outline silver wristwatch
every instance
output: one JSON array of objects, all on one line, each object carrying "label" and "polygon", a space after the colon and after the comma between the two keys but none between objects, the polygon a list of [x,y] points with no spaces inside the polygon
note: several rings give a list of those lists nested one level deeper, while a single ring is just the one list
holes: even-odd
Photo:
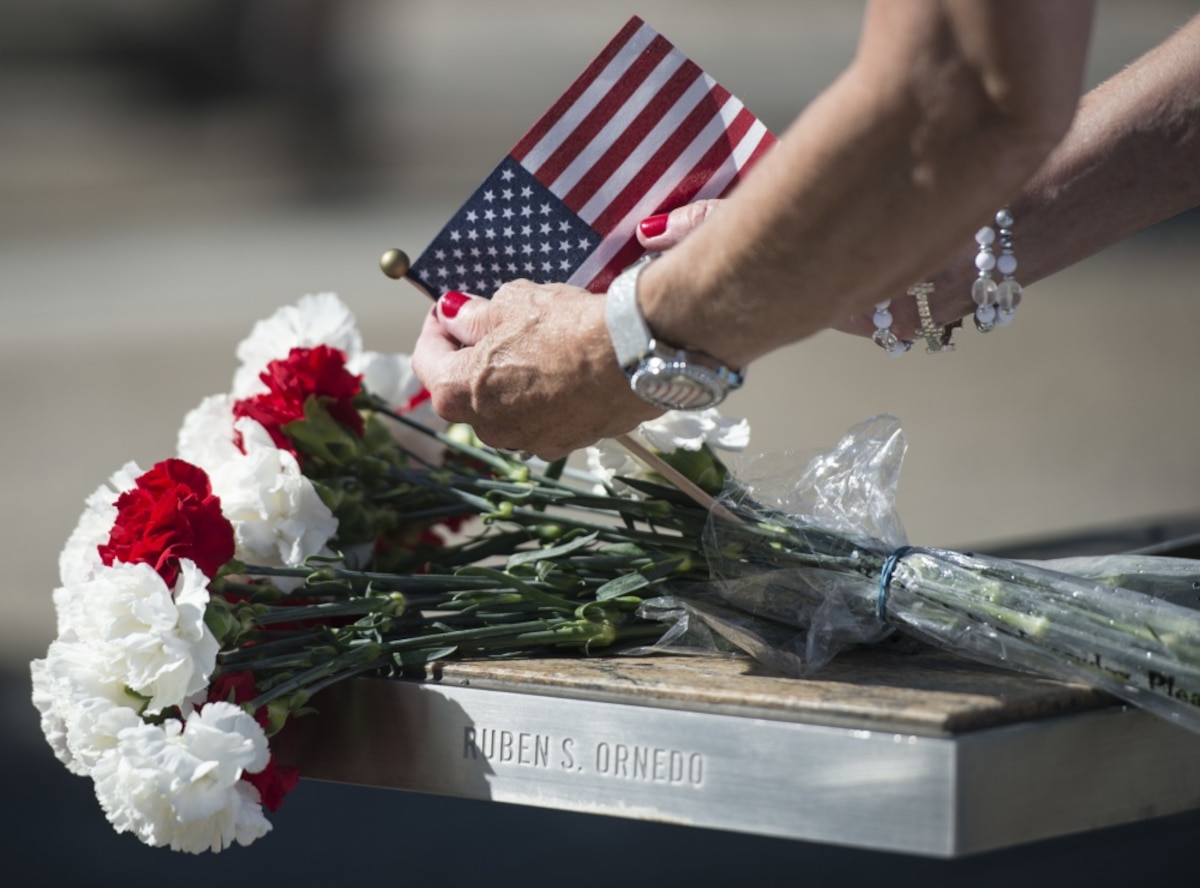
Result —
[{"label": "silver wristwatch", "polygon": [[688,350],[669,345],[657,339],[649,328],[637,302],[637,281],[643,269],[661,254],[648,253],[613,279],[606,293],[606,322],[619,365],[627,373],[632,390],[645,401],[667,410],[698,410],[718,405],[729,392],[740,387],[744,380],[744,371],[727,368],[714,358],[702,352]]}]

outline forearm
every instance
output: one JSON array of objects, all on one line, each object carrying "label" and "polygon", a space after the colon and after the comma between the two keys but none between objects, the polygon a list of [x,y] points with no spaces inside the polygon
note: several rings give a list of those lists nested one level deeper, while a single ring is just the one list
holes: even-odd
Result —
[{"label": "forearm", "polygon": [[719,212],[643,275],[642,307],[650,324],[663,339],[707,351],[732,364],[740,364],[831,325],[835,320],[889,296],[945,262],[988,210],[1002,203],[1033,173],[1065,129],[1078,94],[1090,4],[1017,3],[1006,6],[933,2],[871,5],[857,60],[798,120]]},{"label": "forearm", "polygon": [[1200,15],[1169,40],[1084,97],[1072,129],[1013,205],[1017,218],[1023,220],[1021,232],[1021,276],[1031,282],[1050,275],[1134,233],[1200,204]]}]

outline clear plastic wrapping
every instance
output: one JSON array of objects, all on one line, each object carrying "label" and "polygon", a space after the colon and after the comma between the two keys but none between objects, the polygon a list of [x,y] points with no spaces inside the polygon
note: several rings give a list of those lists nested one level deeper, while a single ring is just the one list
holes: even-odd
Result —
[{"label": "clear plastic wrapping", "polygon": [[725,500],[739,520],[711,519],[704,542],[714,581],[700,590],[647,603],[645,615],[675,621],[659,647],[715,650],[732,644],[770,666],[795,675],[809,675],[848,645],[875,642],[895,630],[985,663],[1089,684],[1200,732],[1200,612],[1188,606],[1200,590],[1200,561],[1140,555],[1064,559],[1042,562],[1014,561],[949,550],[908,546],[895,507],[895,490],[905,447],[898,421],[885,415],[858,425],[831,452],[815,457],[794,477],[776,473],[740,483]]}]

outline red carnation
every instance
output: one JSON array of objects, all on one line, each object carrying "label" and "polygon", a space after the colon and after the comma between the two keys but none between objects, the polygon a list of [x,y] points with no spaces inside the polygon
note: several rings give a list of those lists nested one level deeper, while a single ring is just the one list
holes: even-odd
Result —
[{"label": "red carnation", "polygon": [[[327,411],[336,421],[361,436],[364,426],[362,417],[354,405],[354,400],[361,390],[361,376],[355,376],[345,369],[345,354],[324,344],[313,348],[293,348],[286,359],[271,361],[260,377],[269,391],[235,402],[233,409],[234,417],[248,417],[258,422],[267,430],[276,446],[297,456],[294,446],[282,429],[288,424],[304,418],[304,405],[310,397],[318,397]],[[240,435],[236,443],[241,447]]]},{"label": "red carnation", "polygon": [[272,752],[268,764],[258,773],[243,773],[242,779],[253,786],[258,790],[262,804],[268,811],[275,812],[280,808],[286,795],[295,788],[301,775],[297,767],[277,765]]},{"label": "red carnation", "polygon": [[211,577],[234,556],[234,530],[222,513],[219,499],[212,494],[208,475],[201,469],[180,459],[169,459],[157,464],[137,479],[135,488],[121,494],[116,503],[118,514],[108,541],[97,548],[103,563],[110,566],[115,562],[151,564],[169,586],[173,586],[179,574],[179,559],[191,559],[205,575]]},{"label": "red carnation", "polygon": [[[257,690],[253,672],[249,670],[239,670],[235,671],[221,672],[211,681],[207,696],[209,702],[227,702],[239,705],[253,700],[257,695]],[[264,729],[268,727],[266,708],[261,706],[258,712],[253,715]]]}]

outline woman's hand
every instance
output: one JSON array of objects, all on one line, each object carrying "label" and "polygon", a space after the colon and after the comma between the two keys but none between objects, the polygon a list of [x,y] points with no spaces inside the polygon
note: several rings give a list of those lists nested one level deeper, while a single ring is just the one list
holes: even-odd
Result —
[{"label": "woman's hand", "polygon": [[624,372],[618,367],[604,320],[604,297],[564,284],[540,285],[524,279],[507,283],[489,300],[452,292],[444,295],[427,317],[413,353],[413,370],[431,393],[433,409],[446,420],[470,424],[481,439],[494,447],[527,451],[549,461],[605,438],[622,434],[662,412],[633,395]]},{"label": "woman's hand", "polygon": [[639,242],[648,250],[663,251],[676,245],[704,222],[707,217],[719,207],[721,199],[706,199],[697,201],[675,209],[667,213],[648,217],[639,224],[637,235]]}]

